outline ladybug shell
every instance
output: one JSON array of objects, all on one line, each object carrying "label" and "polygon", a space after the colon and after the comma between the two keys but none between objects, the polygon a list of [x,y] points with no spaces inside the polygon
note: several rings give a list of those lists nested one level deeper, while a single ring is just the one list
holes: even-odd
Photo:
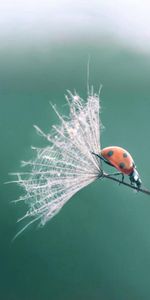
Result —
[{"label": "ladybug shell", "polygon": [[122,173],[129,175],[133,172],[134,168],[134,162],[132,157],[129,152],[122,148],[117,146],[111,146],[109,147],[103,148],[101,151],[101,156],[105,158],[108,162]]}]

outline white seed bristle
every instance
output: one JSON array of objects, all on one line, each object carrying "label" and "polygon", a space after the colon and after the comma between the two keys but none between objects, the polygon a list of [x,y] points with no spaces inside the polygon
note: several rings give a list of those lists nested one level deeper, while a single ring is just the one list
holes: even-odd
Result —
[{"label": "white seed bristle", "polygon": [[53,107],[60,121],[60,125],[54,126],[52,131],[50,134],[46,134],[36,126],[34,126],[38,134],[39,134],[48,140],[48,146],[41,149],[36,148],[36,158],[32,161],[21,163],[26,167],[30,168],[28,172],[16,173],[17,179],[17,183],[25,190],[25,195],[19,198],[20,201],[25,201],[28,207],[27,214],[22,218],[30,217],[34,217],[28,224],[33,223],[33,220],[39,219],[42,226],[50,219],[57,214],[66,202],[78,191],[98,178],[101,174],[101,164],[99,159],[90,152],[100,153],[100,123],[99,114],[100,106],[99,95],[93,94],[89,94],[86,102],[76,94],[74,95],[69,91],[66,97],[69,107],[70,112],[69,117],[66,118],[59,114],[54,105]]}]

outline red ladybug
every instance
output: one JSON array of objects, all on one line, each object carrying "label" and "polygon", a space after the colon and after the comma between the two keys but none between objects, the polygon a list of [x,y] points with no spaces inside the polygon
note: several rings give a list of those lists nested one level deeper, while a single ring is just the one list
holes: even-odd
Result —
[{"label": "red ladybug", "polygon": [[136,169],[136,167],[132,157],[128,151],[120,147],[116,146],[112,146],[104,148],[103,148],[100,153],[100,155],[98,154],[96,155],[106,163],[120,171],[111,175],[117,175],[122,174],[122,182],[124,179],[124,174],[128,175],[132,184],[134,183],[139,189],[140,187],[142,182]]}]

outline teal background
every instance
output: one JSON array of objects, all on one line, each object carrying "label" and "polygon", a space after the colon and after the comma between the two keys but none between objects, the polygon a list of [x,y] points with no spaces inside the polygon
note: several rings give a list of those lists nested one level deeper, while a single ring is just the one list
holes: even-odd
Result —
[{"label": "teal background", "polygon": [[99,84],[103,84],[101,95],[101,118],[105,128],[102,133],[101,140],[102,146],[117,145],[124,147],[133,155],[144,185],[150,189],[150,168],[149,157],[150,141],[149,137],[150,119],[150,56],[130,49],[110,39],[94,38],[79,39],[34,45],[13,45],[0,50],[0,100],[1,104],[0,115],[1,145],[0,151],[1,169],[0,236],[1,240],[0,251],[0,298],[6,300],[74,300],[78,299],[95,300],[150,300],[150,200],[149,196],[134,192],[126,187],[118,185],[110,181],[96,182],[88,186],[76,194],[65,206],[59,214],[41,229],[37,229],[36,224],[31,227],[12,243],[12,239],[16,233],[24,225],[15,221],[25,213],[25,204],[14,204],[10,201],[16,199],[21,193],[20,187],[12,184],[6,185],[2,183],[13,179],[8,172],[21,171],[20,161],[31,159],[33,155],[30,145],[39,146],[44,145],[44,141],[36,134],[32,124],[37,125],[45,131],[49,131],[52,124],[58,122],[57,118],[48,102],[56,103],[60,112],[68,114],[64,96],[66,89],[75,90],[86,100],[86,70],[89,53],[91,57],[90,68],[90,82],[98,92]]}]

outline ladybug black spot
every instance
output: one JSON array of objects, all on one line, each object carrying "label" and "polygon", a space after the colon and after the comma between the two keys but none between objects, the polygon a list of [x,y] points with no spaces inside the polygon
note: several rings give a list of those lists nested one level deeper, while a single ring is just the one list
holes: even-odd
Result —
[{"label": "ladybug black spot", "polygon": [[129,156],[128,155],[125,151],[123,154],[124,159],[125,158]]},{"label": "ladybug black spot", "polygon": [[125,168],[125,165],[122,161],[119,165],[119,166],[121,169]]},{"label": "ladybug black spot", "polygon": [[106,154],[110,157],[112,156],[114,152],[111,150]]}]

